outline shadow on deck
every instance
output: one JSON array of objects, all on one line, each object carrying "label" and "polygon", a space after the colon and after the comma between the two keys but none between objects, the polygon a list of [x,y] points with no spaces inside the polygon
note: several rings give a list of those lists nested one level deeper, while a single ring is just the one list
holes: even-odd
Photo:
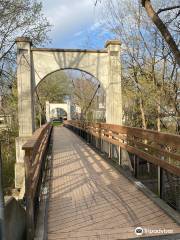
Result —
[{"label": "shadow on deck", "polygon": [[[77,136],[69,130],[63,127],[55,127],[53,134],[52,165],[50,182],[50,188],[47,211],[45,228],[48,240],[63,239],[81,239],[86,240],[103,239],[130,239],[142,237],[160,239],[160,234],[163,239],[180,239],[180,227],[174,220],[153,201],[146,195],[138,189],[136,185],[113,167],[88,145]],[[145,233],[139,237],[135,232],[135,227],[142,227]]]}]

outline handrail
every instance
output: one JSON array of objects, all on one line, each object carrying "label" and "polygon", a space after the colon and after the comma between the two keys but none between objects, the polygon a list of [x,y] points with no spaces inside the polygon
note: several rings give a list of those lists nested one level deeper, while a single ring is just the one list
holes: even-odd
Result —
[{"label": "handrail", "polygon": [[25,164],[25,187],[26,191],[25,195],[26,199],[26,213],[27,235],[27,240],[32,240],[34,236],[35,219],[36,205],[38,205],[38,201],[40,188],[42,177],[42,172],[44,165],[44,158],[46,151],[52,128],[51,124],[46,124],[42,126],[42,127],[35,131],[31,138],[24,144],[22,148],[25,152],[24,162]]},{"label": "handrail", "polygon": [[180,176],[180,136],[172,134],[143,129],[111,124],[99,123],[93,123],[83,122],[71,120],[72,121],[66,121],[65,124],[66,126],[70,126],[90,134],[100,140],[103,140],[107,142],[118,146],[143,159],[160,167],[177,176]]}]

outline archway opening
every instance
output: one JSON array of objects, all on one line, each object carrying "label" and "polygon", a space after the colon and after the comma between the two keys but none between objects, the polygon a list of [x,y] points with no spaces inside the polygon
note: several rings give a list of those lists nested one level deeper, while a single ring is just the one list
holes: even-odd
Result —
[{"label": "archway opening", "polygon": [[51,73],[41,80],[37,86],[34,91],[35,107],[36,124],[36,128],[37,128],[48,120],[46,115],[46,102],[53,104],[67,104],[70,109],[70,115],[69,117],[66,111],[67,117],[63,117],[63,119],[75,119],[100,122],[106,122],[106,98],[105,91],[103,87],[100,83],[95,77],[88,73],[80,70],[74,69],[62,69]]},{"label": "archway opening", "polygon": [[66,120],[67,118],[67,113],[63,108],[55,107],[57,108],[52,108],[50,112],[50,120],[53,121],[51,120],[56,120],[57,119],[58,120],[63,119],[61,120]]}]

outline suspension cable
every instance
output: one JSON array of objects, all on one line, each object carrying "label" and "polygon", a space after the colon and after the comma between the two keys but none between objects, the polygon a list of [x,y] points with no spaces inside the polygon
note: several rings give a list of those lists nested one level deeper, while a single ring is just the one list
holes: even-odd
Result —
[{"label": "suspension cable", "polygon": [[87,111],[91,105],[96,95],[99,88],[100,88],[100,84],[98,84],[98,86],[94,93],[94,94],[87,107],[84,113],[85,115]]}]

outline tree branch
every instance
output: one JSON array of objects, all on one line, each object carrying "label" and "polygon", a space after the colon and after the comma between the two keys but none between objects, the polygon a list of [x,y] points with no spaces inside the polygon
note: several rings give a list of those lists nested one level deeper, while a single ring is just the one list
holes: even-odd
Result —
[{"label": "tree branch", "polygon": [[171,10],[175,9],[180,8],[180,5],[176,5],[178,6],[174,6],[161,9],[158,10],[157,13],[158,14],[162,12]]},{"label": "tree branch", "polygon": [[154,10],[153,8],[150,0],[141,0],[142,6],[145,8],[148,15],[151,19],[152,21],[156,26],[165,40],[173,54],[175,59],[179,66],[180,66],[180,52],[176,43],[171,34],[164,23],[163,22],[158,15]]}]

